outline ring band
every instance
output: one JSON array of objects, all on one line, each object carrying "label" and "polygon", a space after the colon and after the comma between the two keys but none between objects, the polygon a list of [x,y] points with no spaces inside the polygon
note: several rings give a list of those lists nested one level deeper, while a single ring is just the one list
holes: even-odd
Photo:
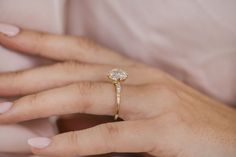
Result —
[{"label": "ring band", "polygon": [[114,118],[116,121],[119,117],[120,108],[121,98],[121,82],[126,80],[128,76],[128,73],[121,69],[115,69],[117,68],[113,69],[109,72],[107,76],[111,80],[115,87],[116,97],[116,108],[114,116]]},{"label": "ring band", "polygon": [[116,90],[116,99],[117,107],[115,113],[114,119],[117,120],[119,116],[120,104],[120,100],[121,86],[120,82],[116,82],[118,83],[114,83]]}]

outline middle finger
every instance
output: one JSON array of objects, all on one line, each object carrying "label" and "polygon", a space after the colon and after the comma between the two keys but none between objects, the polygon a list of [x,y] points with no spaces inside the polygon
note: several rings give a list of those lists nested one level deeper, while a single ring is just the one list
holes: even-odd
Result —
[{"label": "middle finger", "polygon": [[[97,81],[104,82],[109,81],[106,76],[108,72],[116,66],[110,65],[92,64],[88,64],[71,61],[69,62],[59,63],[52,65],[26,70],[18,72],[12,72],[0,74],[0,96],[18,96],[30,94],[49,89],[64,86],[73,83],[81,81]],[[161,72],[158,73],[154,72],[154,69],[149,68],[139,65],[134,66],[126,66],[120,67],[129,73],[129,79],[123,83],[134,85],[144,84],[153,82],[161,76]],[[142,74],[142,77],[139,77],[140,73]]]}]

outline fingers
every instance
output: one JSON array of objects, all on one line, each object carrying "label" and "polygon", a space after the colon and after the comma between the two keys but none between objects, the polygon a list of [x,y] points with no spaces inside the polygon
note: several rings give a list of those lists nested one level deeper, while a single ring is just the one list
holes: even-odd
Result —
[{"label": "fingers", "polygon": [[93,63],[109,64],[124,65],[131,62],[122,56],[102,47],[87,39],[82,37],[75,37],[69,36],[57,35],[22,29],[16,36],[12,37],[8,37],[0,33],[0,44],[10,49],[34,55],[45,57],[56,60],[76,60],[84,62]]},{"label": "fingers", "polygon": [[[110,70],[115,67],[110,65],[88,64],[80,63],[71,61],[71,62],[58,63],[54,65],[47,66],[18,72],[13,72],[0,74],[0,96],[18,96],[30,94],[49,89],[59,87],[80,81],[109,81],[106,75]],[[155,81],[155,77],[153,72],[145,67],[146,68],[140,67],[136,67],[122,66],[123,69],[129,73],[129,77],[124,83],[135,85],[133,84],[144,84],[149,83]],[[142,73],[144,77],[135,77],[141,73]]]},{"label": "fingers", "polygon": [[[150,137],[145,137],[151,133],[147,128],[147,124],[151,125],[149,121],[127,121],[125,122],[120,122],[103,124],[89,129],[61,134],[54,137],[50,140],[44,139],[45,142],[44,145],[38,145],[38,142],[40,142],[40,138],[31,140],[29,141],[32,146],[32,150],[35,154],[45,156],[61,156],[66,157],[79,156],[90,155],[103,154],[113,152],[150,152],[153,148],[154,145],[152,143],[153,139],[150,139]],[[37,146],[41,146],[40,148]]]},{"label": "fingers", "polygon": [[23,71],[6,73],[4,74],[0,74],[0,96],[16,96],[29,94],[38,92],[44,90],[58,87],[74,83],[80,81],[107,81],[106,73],[113,67],[105,65],[82,64],[75,62],[68,62],[64,63],[59,63],[54,65],[46,66]]},{"label": "fingers", "polygon": [[[31,95],[23,97],[21,99],[14,101],[12,107],[10,102],[1,104],[4,109],[2,112],[3,114],[0,115],[0,123],[11,123],[34,119],[57,115],[75,113],[85,113],[101,115],[114,115],[115,107],[115,91],[113,85],[110,83],[98,83],[86,82],[82,82],[58,88],[36,94]],[[123,85],[122,100],[122,107],[120,111],[120,116],[125,118],[125,116],[129,111],[133,111],[132,107],[139,105],[134,101],[138,101],[132,95],[141,95],[141,93],[135,92],[137,87]],[[137,109],[136,112],[142,112]]]}]

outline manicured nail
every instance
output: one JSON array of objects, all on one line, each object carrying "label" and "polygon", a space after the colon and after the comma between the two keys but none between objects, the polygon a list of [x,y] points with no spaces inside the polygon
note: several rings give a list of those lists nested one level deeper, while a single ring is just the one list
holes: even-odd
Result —
[{"label": "manicured nail", "polygon": [[0,33],[2,33],[7,36],[12,37],[18,34],[20,31],[19,27],[7,24],[0,23]]},{"label": "manicured nail", "polygon": [[46,148],[51,143],[51,139],[44,137],[35,137],[37,138],[32,138],[28,140],[28,144],[32,147],[40,149]]},{"label": "manicured nail", "polygon": [[8,109],[9,111],[12,106],[14,104],[11,102],[3,102],[1,103],[0,104],[0,114],[2,114],[8,111]]}]

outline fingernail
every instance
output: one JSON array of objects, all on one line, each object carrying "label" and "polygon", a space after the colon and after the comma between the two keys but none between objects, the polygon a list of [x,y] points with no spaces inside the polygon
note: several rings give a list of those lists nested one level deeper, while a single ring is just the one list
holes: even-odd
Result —
[{"label": "fingernail", "polygon": [[0,33],[1,33],[7,36],[12,37],[18,34],[20,31],[19,27],[7,24],[0,23]]},{"label": "fingernail", "polygon": [[3,102],[1,103],[0,104],[0,114],[2,114],[8,111],[8,109],[9,111],[12,106],[14,104],[11,102]]},{"label": "fingernail", "polygon": [[51,139],[44,137],[35,137],[37,138],[32,138],[28,140],[28,144],[32,147],[40,149],[46,148],[51,143]]}]

